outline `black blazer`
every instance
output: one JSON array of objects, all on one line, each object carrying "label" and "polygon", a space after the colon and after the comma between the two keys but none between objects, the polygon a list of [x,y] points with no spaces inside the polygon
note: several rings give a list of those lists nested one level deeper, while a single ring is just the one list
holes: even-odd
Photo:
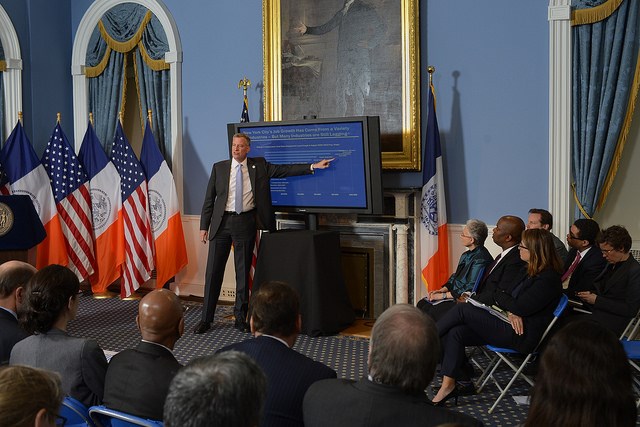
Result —
[{"label": "black blazer", "polygon": [[274,338],[263,336],[247,340],[224,347],[220,352],[231,350],[244,352],[257,362],[267,377],[267,394],[261,426],[285,427],[290,426],[303,426],[302,409],[303,398],[307,390],[312,384],[321,379],[336,378],[336,372],[332,369],[297,352]]},{"label": "black blazer", "polygon": [[541,272],[536,276],[528,277],[515,287],[513,291],[509,293],[500,290],[496,290],[493,295],[493,303],[510,312],[523,318],[524,335],[514,335],[513,347],[524,354],[533,350],[553,317],[553,313],[558,304],[562,291],[561,278],[560,274],[550,269]]},{"label": "black blazer", "polygon": [[[275,231],[275,220],[272,209],[270,187],[270,179],[298,175],[311,174],[310,164],[299,164],[279,165],[270,163],[260,156],[253,158],[247,158],[247,164],[256,210],[257,227],[261,229]],[[223,160],[213,165],[202,209],[200,223],[200,230],[209,230],[208,236],[209,240],[213,239],[222,221],[229,192],[229,183],[231,160]]]},{"label": "black blazer", "polygon": [[[569,298],[576,299],[575,292],[586,291],[594,292],[594,281],[603,271],[607,263],[598,247],[593,246],[580,261],[570,278],[568,286],[565,292]],[[573,247],[569,252],[563,270],[565,272],[569,269],[575,258],[578,251]]]},{"label": "black blazer", "polygon": [[[510,293],[527,275],[527,264],[520,257],[518,248],[514,246],[507,254],[481,283],[478,288],[475,299],[489,305],[493,303],[493,294],[496,290]],[[490,264],[487,268],[491,268]]]},{"label": "black blazer", "polygon": [[631,254],[626,261],[616,264],[612,271],[610,266],[605,270],[602,275],[595,280],[594,285],[597,296],[592,309],[592,318],[596,321],[613,331],[616,335],[620,335],[630,320],[637,314],[640,307],[640,265]]},{"label": "black blazer", "polygon": [[8,363],[12,349],[16,343],[28,336],[28,335],[19,325],[16,318],[9,312],[0,308],[0,365]]},{"label": "black blazer", "polygon": [[104,405],[110,408],[141,417],[156,420],[162,420],[164,403],[171,381],[181,366],[170,351],[162,346],[151,343],[140,342],[135,349],[127,349],[113,356],[108,366],[105,380],[104,397]]},{"label": "black blazer", "polygon": [[426,399],[424,393],[410,394],[396,387],[376,383],[364,378],[357,382],[345,379],[324,380],[317,382],[310,387],[304,399],[304,423],[306,427],[344,426],[352,427],[421,426],[428,427],[449,423],[466,426],[483,426],[481,422],[467,415],[444,408],[436,407]]}]

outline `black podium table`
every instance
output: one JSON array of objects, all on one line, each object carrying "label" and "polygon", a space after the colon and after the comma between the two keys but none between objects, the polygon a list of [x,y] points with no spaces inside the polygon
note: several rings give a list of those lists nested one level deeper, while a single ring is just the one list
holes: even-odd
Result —
[{"label": "black podium table", "polygon": [[262,234],[254,281],[254,293],[261,284],[270,281],[279,281],[286,282],[298,291],[301,299],[302,333],[312,336],[336,334],[351,324],[355,318],[349,299],[342,274],[339,233],[335,232],[300,230],[285,230]]}]

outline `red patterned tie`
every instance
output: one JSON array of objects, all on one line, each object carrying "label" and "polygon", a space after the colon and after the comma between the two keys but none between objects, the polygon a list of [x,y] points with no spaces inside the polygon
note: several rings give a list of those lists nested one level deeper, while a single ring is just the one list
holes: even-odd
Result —
[{"label": "red patterned tie", "polygon": [[562,282],[566,281],[572,274],[575,270],[580,262],[581,256],[580,252],[577,252],[576,256],[574,260],[567,271],[564,273],[561,279]]}]

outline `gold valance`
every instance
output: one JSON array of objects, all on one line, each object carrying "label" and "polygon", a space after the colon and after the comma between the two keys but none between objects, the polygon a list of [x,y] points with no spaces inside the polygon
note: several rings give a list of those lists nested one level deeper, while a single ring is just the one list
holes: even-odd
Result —
[{"label": "gold valance", "polygon": [[574,10],[572,13],[571,25],[575,26],[579,25],[590,24],[604,20],[617,10],[622,3],[623,0],[608,0],[603,3],[594,7]]}]

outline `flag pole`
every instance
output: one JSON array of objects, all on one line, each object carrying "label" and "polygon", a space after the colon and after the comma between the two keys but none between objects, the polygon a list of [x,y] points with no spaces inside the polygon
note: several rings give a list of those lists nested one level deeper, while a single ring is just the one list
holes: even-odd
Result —
[{"label": "flag pole", "polygon": [[61,114],[59,111],[56,116],[57,117],[56,119],[56,123],[59,124],[61,123]]},{"label": "flag pole", "polygon": [[151,130],[152,130],[152,111],[153,110],[149,109],[147,111],[147,116]]},{"label": "flag pole", "polygon": [[119,122],[120,120],[120,125],[123,126],[123,113],[121,110],[118,114]]},{"label": "flag pole", "polygon": [[94,117],[92,112],[90,112],[89,115],[89,120],[92,126],[94,126]]},{"label": "flag pole", "polygon": [[24,112],[20,111],[18,113],[18,121],[19,121],[22,126],[23,124],[23,113]]}]

